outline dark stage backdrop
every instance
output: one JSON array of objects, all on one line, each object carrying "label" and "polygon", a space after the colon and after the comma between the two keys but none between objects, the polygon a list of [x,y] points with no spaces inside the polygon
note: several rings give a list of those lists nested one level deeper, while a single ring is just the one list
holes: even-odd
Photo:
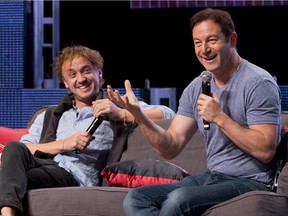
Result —
[{"label": "dark stage backdrop", "polygon": [[[114,87],[123,87],[124,79],[130,79],[133,87],[144,87],[144,79],[150,79],[152,87],[176,87],[178,100],[184,88],[190,83],[190,81],[202,72],[203,68],[195,57],[189,24],[190,17],[201,8],[138,8],[130,9],[130,1],[113,2],[85,1],[64,1],[60,3],[61,48],[72,43],[82,44],[99,50],[105,59],[104,70],[106,82]],[[238,51],[242,57],[262,67],[278,78],[279,85],[288,85],[287,72],[288,29],[287,25],[288,15],[288,6],[261,6],[221,7],[230,12],[234,20],[238,37]]]}]

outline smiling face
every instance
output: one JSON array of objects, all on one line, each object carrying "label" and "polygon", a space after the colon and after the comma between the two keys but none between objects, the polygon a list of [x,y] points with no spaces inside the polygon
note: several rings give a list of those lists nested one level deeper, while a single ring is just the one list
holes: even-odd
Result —
[{"label": "smiling face", "polygon": [[100,85],[100,81],[102,77],[102,71],[92,66],[92,64],[80,56],[76,56],[75,58],[66,60],[62,66],[62,70],[63,82],[66,88],[67,88],[74,94],[76,103],[75,105],[80,108],[86,106],[91,106],[93,101],[95,100],[98,93],[101,87]]},{"label": "smiling face", "polygon": [[210,19],[199,22],[195,25],[192,31],[193,42],[194,42],[195,53],[197,57],[200,62],[208,71],[216,73],[221,73],[232,66],[229,64],[233,64],[231,57],[235,51],[237,36],[236,32],[233,32],[229,38],[226,38],[221,30],[220,26]]}]

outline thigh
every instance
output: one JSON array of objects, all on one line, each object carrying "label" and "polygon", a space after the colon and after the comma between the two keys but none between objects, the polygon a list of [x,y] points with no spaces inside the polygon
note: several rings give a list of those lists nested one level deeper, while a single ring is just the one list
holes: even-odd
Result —
[{"label": "thigh", "polygon": [[193,187],[201,185],[205,183],[208,176],[209,176],[206,172],[205,174],[196,176],[190,176],[185,178],[181,181],[174,183],[164,184],[160,184],[138,187],[140,188],[135,188],[129,191],[125,198],[124,202],[124,206],[126,206],[126,208],[130,208],[132,206],[136,208],[150,208],[148,207],[160,209],[163,203],[171,192],[180,188],[184,188],[187,186]]},{"label": "thigh", "polygon": [[43,160],[43,163],[37,167],[30,169],[27,174],[27,190],[35,189],[40,188],[60,187],[75,186],[79,186],[79,184],[72,175],[62,168],[55,162],[51,160],[51,161],[44,159],[37,159],[39,160]]},{"label": "thigh", "polygon": [[265,189],[265,187],[260,183],[256,182],[252,180],[248,180],[224,176],[226,175],[211,174],[204,185],[194,186],[187,186],[178,188],[174,190],[168,195],[167,200],[163,204],[160,215],[165,215],[169,213],[169,215],[200,215],[204,213],[206,209],[210,208],[214,205],[232,198],[249,191]]}]

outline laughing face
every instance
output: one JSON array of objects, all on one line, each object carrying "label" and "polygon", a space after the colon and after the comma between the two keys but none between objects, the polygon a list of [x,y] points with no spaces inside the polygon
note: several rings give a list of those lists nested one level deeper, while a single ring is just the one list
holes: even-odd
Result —
[{"label": "laughing face", "polygon": [[92,105],[92,101],[94,101],[99,91],[100,87],[99,82],[102,77],[102,71],[98,69],[93,67],[90,63],[81,56],[76,57],[65,61],[62,67],[63,82],[66,88],[67,88],[74,94],[77,107],[90,106]]},{"label": "laughing face", "polygon": [[195,53],[198,59],[205,68],[207,70],[211,72],[217,73],[221,73],[226,68],[228,63],[231,59],[231,51],[235,48],[236,44],[236,33],[231,34],[230,38],[226,38],[222,32],[220,26],[211,20],[206,20],[201,22],[200,22],[194,26],[192,33],[195,51]]}]

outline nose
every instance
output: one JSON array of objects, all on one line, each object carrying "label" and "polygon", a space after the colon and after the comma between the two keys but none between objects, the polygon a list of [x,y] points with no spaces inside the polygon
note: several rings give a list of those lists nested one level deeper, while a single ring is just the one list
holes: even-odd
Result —
[{"label": "nose", "polygon": [[210,51],[210,48],[208,44],[209,43],[203,42],[201,47],[201,51],[202,53],[206,53]]},{"label": "nose", "polygon": [[87,80],[86,76],[84,75],[86,74],[81,73],[77,73],[77,78],[78,82],[82,82]]}]

